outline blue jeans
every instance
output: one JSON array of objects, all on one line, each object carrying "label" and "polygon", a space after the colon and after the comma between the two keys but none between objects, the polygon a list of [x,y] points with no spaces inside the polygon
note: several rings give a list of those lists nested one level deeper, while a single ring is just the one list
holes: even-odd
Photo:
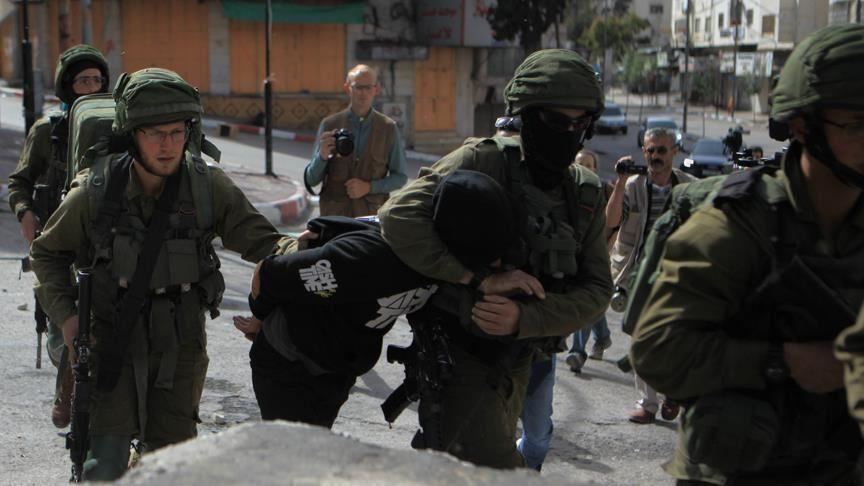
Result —
[{"label": "blue jeans", "polygon": [[527,467],[539,470],[544,461],[549,449],[553,433],[552,412],[553,390],[555,379],[555,368],[556,358],[533,362],[532,368],[522,412],[520,416],[523,430],[521,438],[517,442],[517,449],[525,459]]},{"label": "blue jeans", "polygon": [[585,349],[591,332],[593,329],[595,342],[602,342],[608,340],[611,336],[605,314],[604,313],[592,326],[581,329],[573,334],[573,341],[571,346],[570,353],[579,353],[584,358],[588,358]]}]

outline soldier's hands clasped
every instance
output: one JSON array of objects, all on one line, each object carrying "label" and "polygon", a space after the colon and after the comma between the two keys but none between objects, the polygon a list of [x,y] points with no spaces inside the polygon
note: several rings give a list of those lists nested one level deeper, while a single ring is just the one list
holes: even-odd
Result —
[{"label": "soldier's hands clasped", "polygon": [[823,341],[821,342],[787,342],[783,344],[784,359],[789,369],[790,377],[805,391],[813,393],[827,393],[844,387],[842,363],[836,359],[833,350],[833,345],[831,341]]},{"label": "soldier's hands clasped", "polygon": [[506,336],[514,334],[519,330],[519,324],[520,310],[517,304],[509,298],[497,295],[485,295],[482,301],[476,303],[472,310],[472,320],[482,331],[490,335],[497,336]]},{"label": "soldier's hands clasped", "polygon": [[74,345],[74,339],[78,336],[79,321],[77,315],[74,315],[65,320],[62,326],[63,341],[68,350],[70,363],[73,363],[77,361],[76,351]]},{"label": "soldier's hands clasped", "polygon": [[41,225],[37,217],[33,211],[26,210],[21,219],[20,226],[23,237],[27,240],[28,244],[32,244],[32,242],[36,236],[36,232],[41,229]]}]

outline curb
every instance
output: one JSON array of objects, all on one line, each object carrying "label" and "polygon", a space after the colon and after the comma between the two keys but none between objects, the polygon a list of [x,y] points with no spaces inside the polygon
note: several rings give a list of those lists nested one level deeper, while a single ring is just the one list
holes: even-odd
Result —
[{"label": "curb", "polygon": [[292,181],[291,183],[297,186],[297,191],[290,198],[269,202],[253,203],[253,206],[275,226],[288,225],[292,225],[302,223],[310,207],[309,197],[307,191]]},{"label": "curb", "polygon": [[[217,129],[226,126],[241,133],[253,134],[263,136],[265,131],[264,127],[252,125],[232,123],[206,118],[202,120],[202,126],[206,128],[212,128]],[[272,134],[274,138],[291,141],[295,141],[311,143],[315,141],[315,135],[304,134],[278,129],[273,129]]]},{"label": "curb", "polygon": [[[13,96],[19,97],[23,97],[23,90],[20,88],[12,88],[4,86],[5,87],[0,87],[0,93]],[[60,100],[53,94],[43,94],[43,100],[51,102],[59,102]]]}]

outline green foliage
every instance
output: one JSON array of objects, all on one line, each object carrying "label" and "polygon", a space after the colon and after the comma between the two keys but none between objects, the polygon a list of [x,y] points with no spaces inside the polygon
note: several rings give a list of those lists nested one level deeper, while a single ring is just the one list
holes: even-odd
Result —
[{"label": "green foliage", "polygon": [[621,16],[596,17],[588,29],[580,38],[580,44],[590,49],[597,55],[602,55],[604,48],[612,50],[616,61],[622,60],[626,54],[631,53],[636,45],[636,36],[651,25],[648,21],[639,17],[631,12]]},{"label": "green foliage", "polygon": [[690,72],[690,87],[691,99],[706,104],[714,102],[714,98],[717,94],[719,88],[717,76],[714,72]]},{"label": "green foliage", "polygon": [[758,76],[751,75],[747,75],[739,76],[737,82],[740,84],[741,88],[746,94],[751,95],[757,94],[760,92],[762,84],[762,78]]},{"label": "green foliage", "polygon": [[494,7],[490,7],[487,18],[493,31],[493,37],[498,40],[513,40],[519,37],[521,44],[527,53],[540,49],[542,36],[554,22],[562,22],[567,0],[498,0]]},{"label": "green foliage", "polygon": [[596,17],[605,15],[616,16],[621,16],[626,15],[633,0],[570,0],[565,16],[564,22],[568,39],[580,39],[584,32],[587,31]]},{"label": "green foliage", "polygon": [[649,67],[649,57],[632,50],[625,54],[622,61],[623,67],[623,80],[627,86],[635,86],[644,80],[646,72]]}]

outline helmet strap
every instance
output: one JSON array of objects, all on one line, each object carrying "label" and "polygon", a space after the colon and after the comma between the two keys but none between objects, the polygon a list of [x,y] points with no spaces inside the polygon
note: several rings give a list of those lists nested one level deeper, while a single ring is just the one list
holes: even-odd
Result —
[{"label": "helmet strap", "polygon": [[834,176],[846,185],[864,189],[864,176],[853,169],[840,162],[834,154],[827,140],[822,123],[812,117],[807,117],[806,121],[807,133],[805,146],[809,153],[819,161],[831,170]]}]

